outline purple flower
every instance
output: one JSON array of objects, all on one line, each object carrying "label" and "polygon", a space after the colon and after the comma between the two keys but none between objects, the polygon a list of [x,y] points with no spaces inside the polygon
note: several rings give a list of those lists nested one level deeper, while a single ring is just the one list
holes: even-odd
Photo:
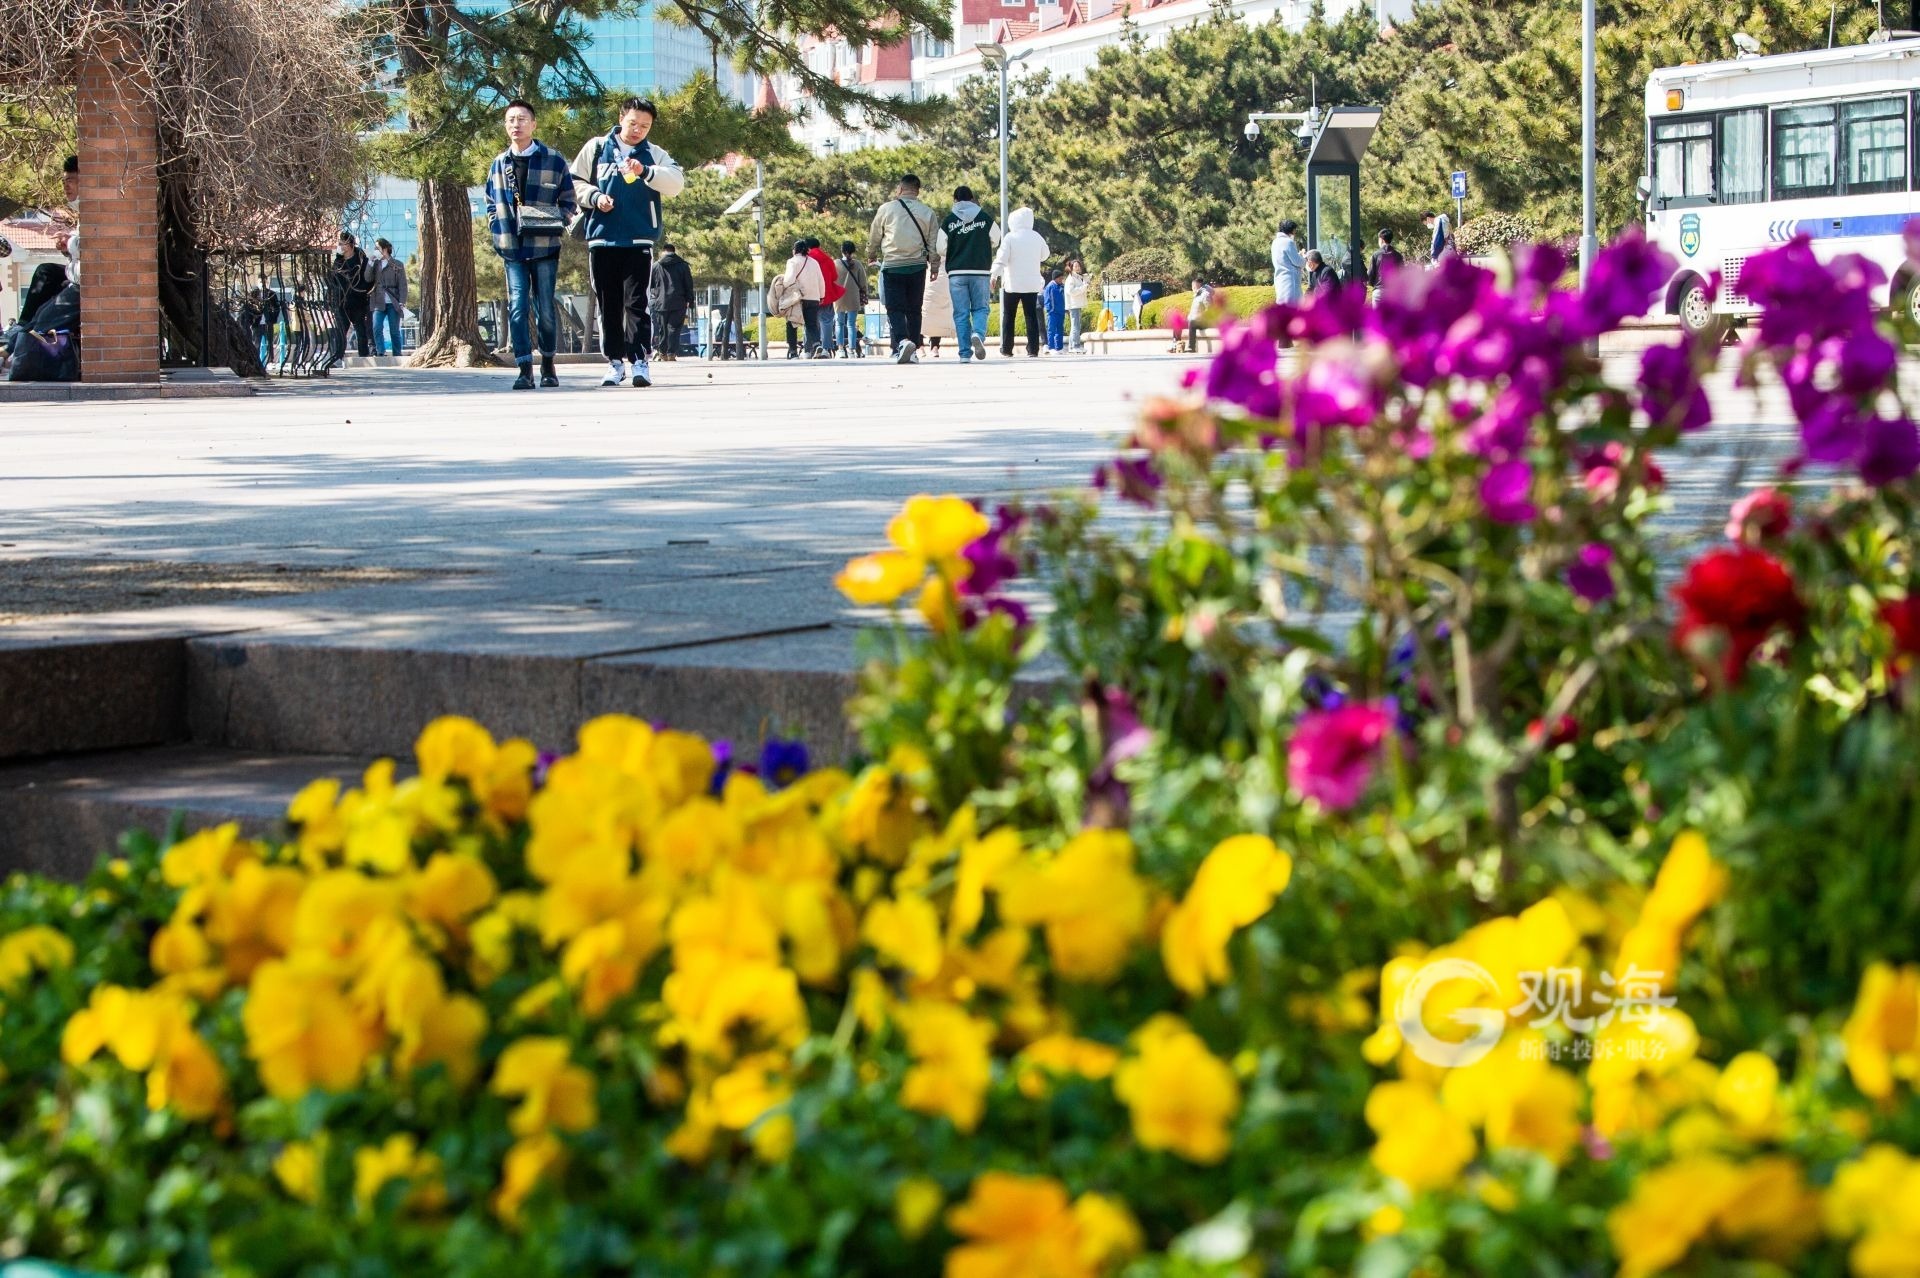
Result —
[{"label": "purple flower", "polygon": [[715,764],[715,769],[709,787],[709,795],[717,797],[722,794],[727,780],[735,767],[735,752],[731,741],[719,739],[711,743],[711,751]]},{"label": "purple flower", "polygon": [[1104,492],[1110,490],[1123,499],[1150,508],[1156,504],[1155,495],[1163,484],[1162,478],[1154,467],[1150,457],[1132,458],[1121,457],[1097,467],[1091,484],[1096,490]]},{"label": "purple flower", "polygon": [[1740,288],[1762,311],[1756,335],[1760,346],[1778,350],[1808,345],[1825,337],[1846,335],[1873,328],[1874,317],[1871,289],[1885,282],[1884,273],[1874,264],[1856,255],[1845,255],[1828,264],[1820,261],[1806,236],[1799,236],[1785,245],[1748,259],[1742,269]]},{"label": "purple flower", "polygon": [[1222,334],[1219,350],[1209,367],[1205,393],[1211,401],[1237,406],[1249,417],[1259,420],[1279,420],[1283,410],[1282,388],[1278,367],[1278,348],[1273,338],[1267,335],[1263,323],[1234,325]]},{"label": "purple flower", "polygon": [[1325,674],[1316,671],[1308,674],[1302,682],[1301,693],[1304,700],[1315,710],[1334,710],[1346,705],[1351,698],[1343,691]]},{"label": "purple flower", "polygon": [[1151,733],[1140,721],[1130,696],[1118,685],[1095,685],[1090,690],[1098,723],[1103,751],[1102,758],[1088,780],[1086,824],[1113,828],[1125,827],[1130,811],[1130,792],[1116,774],[1117,764],[1141,753],[1151,742]]},{"label": "purple flower", "polygon": [[1519,245],[1514,252],[1514,271],[1516,284],[1528,284],[1543,292],[1553,289],[1565,275],[1569,265],[1566,253],[1554,244]]},{"label": "purple flower", "polygon": [[537,790],[544,787],[553,766],[562,757],[559,753],[552,751],[540,751],[537,755],[531,778],[532,787]]},{"label": "purple flower", "polygon": [[1025,522],[1025,516],[1010,506],[1002,505],[996,511],[994,522],[987,533],[962,549],[962,558],[970,569],[959,584],[958,593],[963,596],[982,596],[990,594],[1007,581],[1019,575],[1020,564],[1006,548],[1006,543]]},{"label": "purple flower", "polygon": [[1334,709],[1310,711],[1302,714],[1287,745],[1289,784],[1302,795],[1336,811],[1350,808],[1358,801],[1372,777],[1377,760],[1393,726],[1392,708],[1384,703],[1354,703]]},{"label": "purple flower", "polygon": [[1514,458],[1496,463],[1488,469],[1480,485],[1480,497],[1487,517],[1501,524],[1521,524],[1531,521],[1538,511],[1530,499],[1533,477],[1532,465],[1523,459]]},{"label": "purple flower", "polygon": [[1883,388],[1892,376],[1897,362],[1897,351],[1893,343],[1877,331],[1869,329],[1856,331],[1839,341],[1835,363],[1838,388],[1846,393],[1858,396],[1873,393]]},{"label": "purple flower", "polygon": [[1666,285],[1676,268],[1673,260],[1647,240],[1638,223],[1633,225],[1595,257],[1586,287],[1574,309],[1567,316],[1570,337],[1585,338],[1612,331],[1626,318],[1641,316],[1647,312],[1655,295]]},{"label": "purple flower", "polygon": [[771,788],[781,788],[799,779],[807,773],[810,763],[809,751],[802,740],[769,737],[763,745],[759,762],[759,774]]},{"label": "purple flower", "polygon": [[1544,408],[1542,402],[1532,389],[1511,385],[1501,391],[1483,415],[1468,428],[1462,445],[1476,456],[1502,460],[1523,452],[1528,447],[1531,424]]},{"label": "purple flower", "polygon": [[1605,602],[1613,598],[1616,592],[1616,585],[1610,567],[1614,557],[1612,549],[1603,543],[1589,543],[1581,548],[1575,560],[1567,569],[1566,578],[1568,585],[1577,596],[1591,603]]},{"label": "purple flower", "polygon": [[995,596],[989,598],[964,602],[959,610],[962,630],[970,630],[995,615],[1008,617],[1016,631],[1025,629],[1030,623],[1029,610],[1017,600],[1006,596]]},{"label": "purple flower", "polygon": [[1685,341],[1672,345],[1656,345],[1643,352],[1640,372],[1641,404],[1650,421],[1657,427],[1676,428],[1683,432],[1695,431],[1712,422],[1711,406],[1699,376],[1691,346]]},{"label": "purple flower", "polygon": [[1316,353],[1295,387],[1294,418],[1297,435],[1304,440],[1327,428],[1363,426],[1374,419],[1380,408],[1374,385],[1359,364],[1359,349],[1345,343]]},{"label": "purple flower", "polygon": [[1877,487],[1905,479],[1920,469],[1920,432],[1911,420],[1901,419],[1876,419],[1867,424],[1862,448],[1857,459],[1860,476],[1864,482]]}]

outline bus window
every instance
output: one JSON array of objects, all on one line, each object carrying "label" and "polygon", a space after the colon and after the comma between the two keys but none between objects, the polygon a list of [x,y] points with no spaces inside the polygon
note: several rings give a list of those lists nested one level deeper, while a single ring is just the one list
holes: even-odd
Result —
[{"label": "bus window", "polygon": [[1761,202],[1767,199],[1765,110],[1754,109],[1721,114],[1718,120],[1718,200],[1725,205]]},{"label": "bus window", "polygon": [[1675,204],[1706,203],[1713,198],[1713,123],[1711,119],[1699,119],[1657,122],[1653,127],[1653,199],[1664,207]]},{"label": "bus window", "polygon": [[1907,151],[1905,102],[1897,97],[1843,104],[1844,177],[1846,193],[1853,194],[1898,192],[1907,190]]},{"label": "bus window", "polygon": [[1830,105],[1779,108],[1773,113],[1774,198],[1785,199],[1835,194],[1836,107]]}]

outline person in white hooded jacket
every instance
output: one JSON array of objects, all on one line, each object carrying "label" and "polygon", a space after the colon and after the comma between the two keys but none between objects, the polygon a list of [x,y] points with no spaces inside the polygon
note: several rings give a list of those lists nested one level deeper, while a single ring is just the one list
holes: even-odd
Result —
[{"label": "person in white hooded jacket", "polygon": [[1049,248],[1043,237],[1033,229],[1034,215],[1030,207],[1013,210],[1008,219],[1009,230],[1000,246],[993,263],[992,278],[1002,286],[1001,354],[1008,359],[1012,356],[1017,310],[1024,310],[1028,353],[1030,358],[1038,358],[1040,343],[1039,295],[1046,285],[1043,267],[1049,255]]}]

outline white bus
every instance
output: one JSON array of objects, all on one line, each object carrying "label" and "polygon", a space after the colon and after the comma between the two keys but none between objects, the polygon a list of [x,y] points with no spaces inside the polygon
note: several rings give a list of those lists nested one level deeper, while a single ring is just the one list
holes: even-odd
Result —
[{"label": "white bus", "polygon": [[[1739,283],[1746,258],[1805,233],[1820,256],[1859,253],[1883,266],[1890,281],[1885,304],[1912,308],[1920,278],[1907,266],[1902,231],[1920,204],[1914,181],[1920,82],[1920,39],[1905,35],[1878,43],[1682,66],[1653,72],[1646,90],[1648,166],[1640,187],[1649,237],[1681,264],[1665,295],[1665,311],[1696,332],[1754,312]],[[1716,293],[1710,285],[1716,271],[1722,280]]]}]

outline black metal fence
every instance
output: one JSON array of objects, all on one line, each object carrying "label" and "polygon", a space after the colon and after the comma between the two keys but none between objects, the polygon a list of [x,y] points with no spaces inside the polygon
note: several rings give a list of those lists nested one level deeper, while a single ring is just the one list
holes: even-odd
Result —
[{"label": "black metal fence", "polygon": [[163,324],[163,363],[172,366],[202,366],[223,361],[219,342],[207,339],[217,334],[224,340],[242,341],[259,359],[268,375],[295,378],[324,375],[331,361],[335,314],[328,287],[329,255],[324,248],[293,252],[248,251],[204,254],[197,284],[201,310],[197,334],[182,334],[173,323]]}]

